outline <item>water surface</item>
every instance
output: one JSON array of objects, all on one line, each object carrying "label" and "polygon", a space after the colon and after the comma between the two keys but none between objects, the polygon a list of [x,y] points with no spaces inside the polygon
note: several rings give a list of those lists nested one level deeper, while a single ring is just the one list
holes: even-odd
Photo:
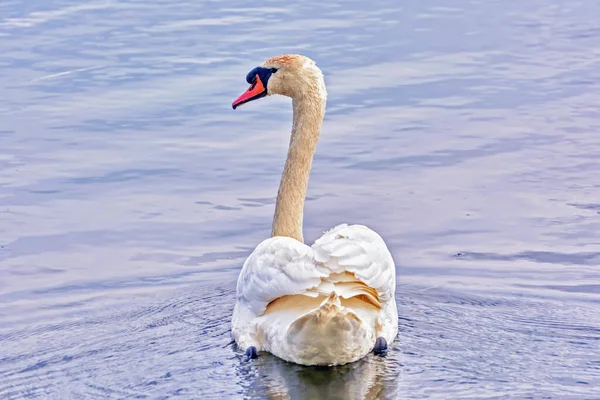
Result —
[{"label": "water surface", "polygon": [[[595,399],[600,391],[600,142],[600,51],[599,8],[594,0],[573,2],[432,0],[402,4],[393,1],[297,2],[136,1],[8,0],[0,5],[0,399],[248,398],[361,398]],[[305,213],[305,238],[311,243],[325,230],[341,222],[366,224],[384,236],[397,263],[400,333],[387,358],[370,356],[358,363],[334,369],[300,368],[266,355],[249,364],[232,342],[229,333],[235,281],[245,258],[269,233],[278,181],[284,161],[291,120],[290,100],[272,97],[231,111],[231,101],[246,88],[245,73],[268,57],[292,51],[313,57],[325,73],[329,91],[328,112],[313,167]]]}]

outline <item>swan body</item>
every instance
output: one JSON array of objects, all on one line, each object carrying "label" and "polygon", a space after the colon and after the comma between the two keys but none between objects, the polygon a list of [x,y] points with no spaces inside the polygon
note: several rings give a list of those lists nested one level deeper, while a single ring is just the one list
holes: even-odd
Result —
[{"label": "swan body", "polygon": [[382,238],[372,230],[362,225],[339,225],[327,232],[310,247],[303,243],[302,229],[303,209],[310,170],[325,110],[326,91],[322,73],[311,59],[298,55],[286,55],[273,58],[250,72],[247,77],[251,87],[233,103],[234,108],[246,102],[272,94],[282,94],[293,98],[294,118],[289,150],[278,194],[271,238],[260,243],[245,262],[237,282],[235,306],[232,319],[232,335],[237,344],[254,355],[256,351],[267,351],[284,360],[304,365],[340,365],[358,360],[374,349],[381,350],[396,337],[398,326],[397,308],[394,296],[396,283],[394,261]]}]

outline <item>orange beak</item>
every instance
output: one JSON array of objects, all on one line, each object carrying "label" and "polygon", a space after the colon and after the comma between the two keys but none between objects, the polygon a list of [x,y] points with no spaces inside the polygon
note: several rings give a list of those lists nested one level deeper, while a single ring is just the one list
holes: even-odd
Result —
[{"label": "orange beak", "polygon": [[241,95],[237,99],[233,101],[232,106],[234,110],[239,106],[250,101],[266,96],[266,90],[258,74],[257,73],[254,83]]}]

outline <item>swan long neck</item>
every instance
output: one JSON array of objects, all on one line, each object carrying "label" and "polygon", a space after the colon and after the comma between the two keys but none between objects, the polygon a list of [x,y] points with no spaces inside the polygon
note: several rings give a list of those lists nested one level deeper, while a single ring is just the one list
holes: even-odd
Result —
[{"label": "swan long neck", "polygon": [[311,167],[318,140],[320,135],[321,127],[325,112],[326,94],[318,91],[312,91],[312,95],[301,96],[293,99],[293,125],[287,157],[279,188],[276,204],[272,230],[272,236],[287,236],[303,242],[303,211]]}]

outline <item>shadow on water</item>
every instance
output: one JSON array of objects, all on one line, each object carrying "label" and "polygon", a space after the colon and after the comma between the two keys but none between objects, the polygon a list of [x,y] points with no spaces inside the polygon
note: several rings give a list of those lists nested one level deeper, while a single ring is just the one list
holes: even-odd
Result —
[{"label": "shadow on water", "polygon": [[256,360],[246,361],[237,367],[237,373],[241,380],[245,381],[245,388],[244,397],[251,399],[307,399],[324,400],[329,399],[336,400],[381,399],[396,398],[399,374],[399,368],[394,362],[381,357],[370,355],[363,359],[347,365],[332,367],[305,367],[286,362],[268,354],[263,354]]}]

